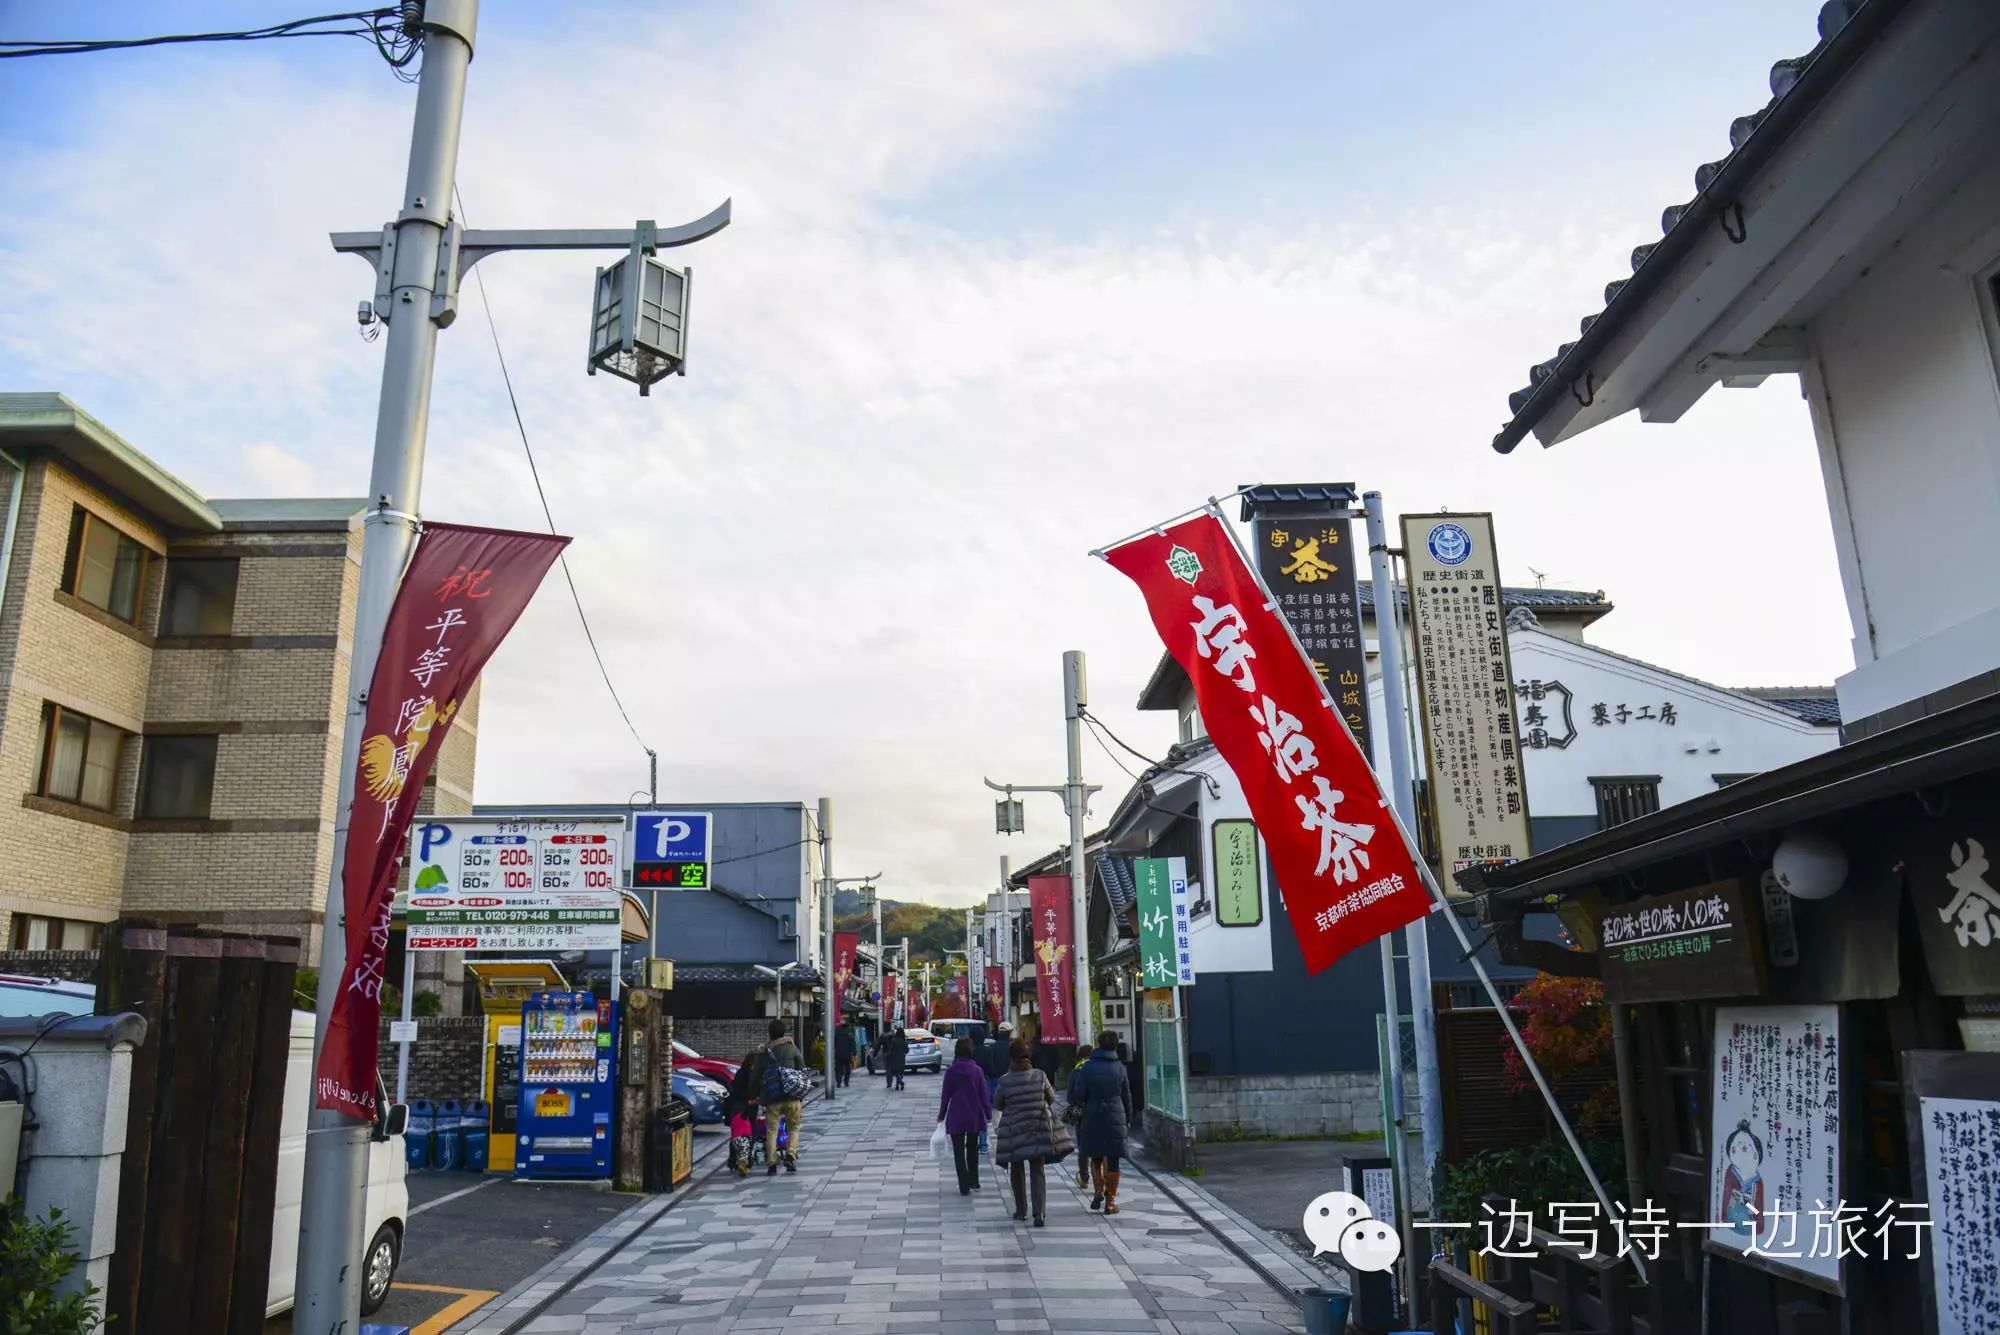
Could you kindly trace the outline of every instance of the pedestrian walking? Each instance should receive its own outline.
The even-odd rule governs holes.
[[[1067,1123],[1072,1126],[1080,1126],[1084,1101],[1081,1079],[1086,1063],[1093,1053],[1090,1044],[1081,1044],[1077,1051],[1077,1057],[1066,1092],[1067,1105],[1064,1116]],[[1077,1185],[1080,1190],[1090,1190],[1092,1183],[1091,1165],[1088,1158],[1079,1155]]]
[[[989,1097],[996,1095],[998,1082],[1008,1071],[1010,1064],[1010,1032],[1007,1025],[1000,1024],[993,1035],[978,1047],[976,1056],[986,1079]],[[987,1152],[988,1142],[986,1133],[982,1131],[979,1148],[982,1155]]]
[[[1082,1116],[1077,1138],[1079,1154],[1090,1164],[1093,1192],[1090,1208],[1111,1216],[1119,1212],[1116,1200],[1119,1186],[1120,1164],[1132,1115],[1131,1087],[1124,1064],[1118,1059],[1118,1037],[1113,1031],[1101,1033],[1088,1061],[1080,1063],[1072,1081],[1072,1101],[1080,1092]]]
[[[759,1091],[765,1117],[765,1149],[768,1162],[767,1176],[776,1176],[781,1163],[787,1173],[794,1173],[801,1140],[800,1128],[803,1095],[809,1087],[804,1058],[781,1019],[772,1019],[768,1029],[771,1041],[762,1052]],[[781,1159],[778,1142],[781,1125],[786,1141]]]
[[[850,1027],[843,1026],[836,1030],[834,1045],[834,1068],[836,1085],[843,1088],[849,1085],[856,1054],[854,1032]]]
[[[945,1073],[942,1085],[938,1118],[950,1138],[960,1194],[967,1195],[980,1188],[978,1146],[993,1108],[983,1072],[973,1054],[973,1044],[969,1038],[959,1038],[954,1046],[954,1060]]]
[[[882,1045],[883,1067],[886,1077],[888,1089],[897,1090],[905,1088],[904,1072],[909,1043],[903,1028],[898,1024],[885,1039]]]
[[[747,1176],[754,1156],[754,1129],[757,1116],[757,1095],[761,1073],[762,1049],[746,1054],[729,1087],[729,1096],[724,1109],[730,1133],[729,1166],[740,1177]]]
[[[1062,1159],[1070,1141],[1054,1110],[1055,1091],[1046,1074],[1031,1065],[1031,1051],[1027,1041],[1016,1039],[1009,1046],[1009,1069],[997,1083],[996,1104],[1001,1115],[995,1134],[995,1161],[1007,1168],[1014,1201],[1014,1220],[1027,1221],[1031,1201],[1034,1227],[1046,1226],[1046,1163]]]

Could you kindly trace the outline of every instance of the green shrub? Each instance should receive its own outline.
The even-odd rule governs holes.
[[[412,1017],[430,1017],[442,1014],[443,1004],[442,999],[437,992],[430,990],[420,990],[411,998]]]
[[[1552,1203],[1595,1201],[1588,1181],[1564,1140],[1557,1138],[1518,1148],[1484,1151],[1455,1164],[1440,1164],[1439,1173],[1443,1180],[1434,1194],[1437,1219],[1471,1223],[1476,1231],[1483,1216],[1482,1201],[1491,1194],[1516,1203],[1514,1208],[1533,1215],[1536,1228],[1553,1232],[1552,1219],[1547,1207]],[[1616,1199],[1624,1180],[1622,1142],[1616,1137],[1585,1142],[1585,1150],[1599,1178]]]
[[[58,1298],[55,1291],[77,1261],[72,1249],[72,1228],[58,1209],[52,1209],[46,1221],[28,1217],[17,1196],[0,1207],[0,1335],[88,1335],[104,1324],[96,1303],[98,1292],[92,1285]]]

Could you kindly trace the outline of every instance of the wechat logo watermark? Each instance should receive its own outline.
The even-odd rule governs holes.
[[[1400,1258],[1401,1241],[1393,1224],[1375,1219],[1363,1198],[1343,1190],[1321,1194],[1306,1207],[1302,1223],[1303,1232],[1314,1247],[1314,1257],[1331,1252],[1356,1271],[1378,1272],[1390,1270]]]

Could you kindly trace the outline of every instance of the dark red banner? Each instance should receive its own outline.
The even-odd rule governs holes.
[[[990,965],[985,967],[988,1022],[994,1024],[1006,1021],[1009,1015],[1003,967]]]
[[[346,968],[316,1065],[316,1105],[365,1120],[374,1118],[381,995],[389,942],[394,883],[405,834],[460,702],[571,538],[431,523],[425,526],[391,608],[368,692],[342,868]]]
[[[898,996],[898,980],[895,974],[887,974],[883,977],[880,992],[881,1022],[885,1029],[897,1022],[898,1016],[897,1000]]]
[[[1112,549],[1104,558],[1139,585],[1164,645],[1190,677],[1207,732],[1239,781],[1264,843],[1309,972],[1319,973],[1352,949],[1424,916],[1431,904],[1409,849],[1399,835],[1378,780],[1333,708],[1310,664],[1298,652],[1217,515],[1211,512]]]
[[[1038,989],[1039,1035],[1044,1042],[1078,1042],[1078,1023],[1071,999],[1075,969],[1071,953],[1074,948],[1070,877],[1029,877],[1030,910]]]
[[[860,936],[858,932],[844,932],[836,931],[833,935],[833,995],[836,1007],[845,1008],[849,983],[853,975]]]

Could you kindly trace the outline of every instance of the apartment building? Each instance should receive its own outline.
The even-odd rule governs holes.
[[[207,500],[57,393],[0,393],[0,485],[7,497],[0,547],[0,948],[91,949],[102,926],[124,912],[243,931],[297,934],[316,952],[331,858],[364,505],[360,499]],[[443,745],[424,810],[470,812],[480,697],[473,691]]]

